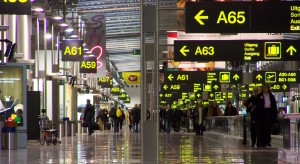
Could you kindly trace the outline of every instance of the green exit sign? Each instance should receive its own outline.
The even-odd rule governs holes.
[[[62,80],[57,81],[59,82],[59,85],[64,85],[66,83],[64,82],[66,81]]]
[[[140,55],[140,49],[133,49],[133,55]]]

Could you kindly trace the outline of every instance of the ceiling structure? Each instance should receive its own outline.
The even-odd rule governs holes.
[[[69,24],[72,24],[72,17],[70,13],[74,12],[78,15],[82,16],[84,21],[85,13],[100,13],[106,15],[106,48],[108,59],[117,69],[119,72],[128,71],[140,71],[140,55],[133,55],[133,49],[140,49],[140,31],[141,27],[140,18],[140,0],[66,0],[67,20]],[[159,21],[160,45],[166,45],[167,42],[166,31],[171,30],[183,30],[177,28],[177,0],[159,0],[160,11],[159,12]],[[62,6],[57,3],[58,2],[62,4],[63,0],[52,0],[54,11],[60,6],[60,13],[62,13]],[[300,39],[300,34],[284,34],[284,39]],[[155,5],[156,0],[144,0],[144,5]],[[147,37],[145,42],[153,42],[153,37]],[[152,69],[151,65],[148,69]]]
[[[100,13],[106,15],[106,49],[108,58],[111,63],[116,67],[119,72],[128,71],[140,71],[140,55],[133,55],[133,49],[140,49],[140,31],[141,25],[140,20],[140,0],[71,0],[66,2],[67,6],[67,20],[68,24],[72,24],[71,22],[72,18],[70,13],[74,12],[75,13],[83,17],[83,21],[86,13]],[[160,0],[160,7],[165,8],[176,8],[177,0]],[[167,21],[165,21],[170,15],[160,18],[161,24],[167,26],[173,26]],[[145,0],[143,5],[155,5],[156,0]],[[153,37],[147,37],[147,42],[153,42]],[[55,11],[57,7],[56,2],[58,1],[54,1],[53,7]],[[176,13],[175,9],[172,13],[176,22]],[[166,34],[163,34],[162,40],[166,41]],[[62,14],[62,7],[60,7],[60,11]],[[60,4],[63,2],[60,0]],[[147,67],[150,69],[152,67]]]

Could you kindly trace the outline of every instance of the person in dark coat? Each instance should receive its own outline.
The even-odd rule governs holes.
[[[116,101],[115,104],[111,109],[109,113],[109,118],[110,116],[113,122],[114,132],[114,133],[118,133],[119,131],[119,120],[116,115],[116,113],[118,105]]]
[[[271,147],[271,132],[274,121],[275,122],[277,115],[277,108],[276,101],[274,96],[271,92],[270,88],[269,88],[268,84],[263,84],[262,89],[262,93],[258,95],[258,103],[257,103],[259,119],[259,126],[261,127],[259,136],[258,137],[260,141],[262,147],[267,147],[265,146]]]
[[[134,132],[138,132],[138,126],[140,119],[140,110],[137,104],[136,103],[133,109],[132,108],[133,122],[133,130]]]
[[[232,116],[237,115],[237,109],[234,107],[233,107],[231,102],[228,102],[226,108],[225,107],[225,112],[224,116]]]
[[[92,135],[93,131],[93,126],[94,120],[95,110],[93,105],[91,103],[90,105],[90,101],[91,100],[87,99],[87,103],[86,108],[84,114],[84,121],[87,123],[88,127],[88,135]]]
[[[257,135],[260,134],[260,127],[256,125],[259,121],[258,119],[258,115],[257,104],[258,96],[261,92],[261,88],[259,87],[254,87],[253,90],[253,94],[249,99],[244,101],[243,104],[244,105],[245,105],[247,109],[247,113],[250,113],[251,123],[250,131],[251,133],[251,147],[254,147],[256,143],[258,148],[259,146],[260,148],[261,144],[260,141],[257,141]]]
[[[175,123],[175,130],[173,131],[178,132],[180,131],[180,124],[182,113],[179,106],[178,106],[176,110],[175,110],[173,114],[173,118]]]
[[[172,111],[170,105],[168,104],[166,108],[166,110],[164,114],[164,115],[163,119],[164,117],[165,127],[165,131],[168,133],[170,133],[170,131],[172,120]]]

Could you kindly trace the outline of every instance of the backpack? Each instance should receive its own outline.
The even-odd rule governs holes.
[[[116,112],[116,116],[119,117],[123,116],[122,115],[122,112],[119,107]]]

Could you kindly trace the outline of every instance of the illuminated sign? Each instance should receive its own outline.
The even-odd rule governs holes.
[[[126,99],[122,102],[125,103],[130,103],[130,97],[126,97]]]
[[[0,3],[0,14],[8,14],[25,15],[31,15],[31,0],[1,0]]]
[[[182,71],[176,72],[170,71],[164,73],[164,82],[166,83],[179,84],[183,83],[187,84],[191,84],[195,82],[204,83],[221,83],[223,84],[242,83],[242,72],[240,71],[213,71],[209,72],[189,71]]]
[[[270,83],[268,84],[272,92],[286,92],[290,91],[290,85],[287,83]],[[258,87],[262,87],[262,83],[253,83],[249,84],[249,93],[252,94],[253,90],[253,89],[255,86]]]
[[[99,85],[103,88],[112,88],[113,86],[113,81],[111,77],[106,77],[104,78],[98,78],[98,85]]]
[[[80,63],[80,73],[97,73],[97,61],[95,56],[84,56],[84,60],[81,62]]]
[[[291,61],[300,60],[300,49],[299,51],[300,44],[300,40],[176,40],[174,43],[174,61],[244,61]]]
[[[186,32],[189,33],[270,33],[268,32],[277,33],[298,33],[300,30],[300,24],[299,19],[300,17],[299,2],[273,2],[268,2],[201,2],[195,3],[191,2],[187,2],[186,5],[185,15],[186,19]]]
[[[119,93],[118,99],[121,100],[126,100],[127,96],[127,94],[125,93],[121,93],[120,95]]]
[[[140,72],[122,72],[122,77],[127,84],[140,84],[141,74]]]
[[[253,79],[253,83],[287,83],[285,84],[292,83],[299,83],[300,81],[299,73],[296,71],[253,71],[253,76],[252,74]]]
[[[110,93],[114,95],[119,95],[121,92],[121,88],[119,87],[113,87],[112,89],[111,87]]]
[[[225,92],[210,92],[209,94],[208,92],[209,99],[219,100],[232,99],[233,97],[233,92],[228,92],[228,94]]]
[[[93,74],[88,74],[87,77],[95,78],[100,77],[105,77],[106,67],[106,21],[106,17],[104,14],[98,13],[87,13],[86,15],[86,19],[85,23],[86,33],[84,39],[85,39],[86,47],[87,48],[96,56],[97,56],[97,73]]]
[[[62,57],[62,61],[83,61],[83,57],[84,53],[83,48],[83,40],[62,40],[62,53],[63,51]]]

